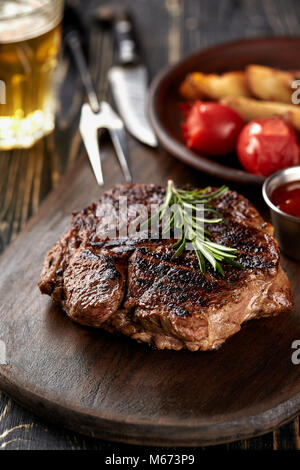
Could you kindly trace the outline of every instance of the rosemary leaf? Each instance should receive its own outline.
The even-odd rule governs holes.
[[[188,190],[176,188],[172,180],[169,180],[167,184],[165,198],[161,208],[153,217],[141,225],[141,229],[149,227],[153,220],[163,221],[163,234],[176,228],[182,230],[181,238],[173,245],[175,251],[172,257],[172,259],[180,256],[186,247],[187,242],[192,243],[193,248],[198,260],[200,270],[204,275],[206,272],[206,262],[210,263],[214,270],[219,272],[223,277],[225,274],[221,263],[232,265],[238,268],[243,268],[240,264],[234,260],[236,257],[236,249],[213,242],[209,239],[210,233],[203,225],[226,223],[226,221],[220,212],[210,206],[210,202],[226,193],[228,188],[223,186],[216,190],[211,191],[211,187],[200,189]],[[168,209],[174,206],[171,215],[167,214]],[[213,215],[213,217],[203,217],[204,213]]]

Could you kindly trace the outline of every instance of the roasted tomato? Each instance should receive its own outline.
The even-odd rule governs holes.
[[[182,126],[183,132],[183,137],[188,147],[200,152],[210,155],[224,155],[234,151],[238,136],[245,123],[238,113],[227,106],[218,103],[210,102],[195,101],[193,104],[184,108],[185,118],[184,122]]]
[[[238,139],[237,148],[238,158],[245,169],[251,173],[267,176],[281,169],[299,164],[300,160],[300,155],[297,134],[288,124],[278,117],[270,119],[262,119],[250,122],[243,128]]]

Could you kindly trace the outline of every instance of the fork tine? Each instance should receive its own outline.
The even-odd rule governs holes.
[[[84,142],[86,150],[96,178],[98,184],[101,186],[104,184],[102,171],[101,164],[101,160],[98,142],[97,130],[94,130],[88,134],[82,134],[82,138]]]
[[[109,131],[117,156],[127,184],[132,182],[132,177],[128,162],[127,153],[128,155],[125,133],[124,128],[110,128]]]
[[[82,109],[80,123],[80,131],[86,150],[94,172],[97,181],[100,186],[104,184],[101,164],[101,160],[97,133],[98,129],[93,124],[93,120],[91,117],[93,113],[88,104],[83,104]]]

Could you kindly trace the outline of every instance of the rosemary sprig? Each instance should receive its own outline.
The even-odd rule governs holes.
[[[206,273],[206,262],[210,262],[215,272],[217,269],[224,277],[224,272],[221,263],[232,264],[237,267],[242,267],[234,260],[236,257],[236,249],[212,242],[209,238],[210,233],[203,225],[213,224],[224,222],[224,217],[216,210],[210,206],[210,202],[224,194],[228,189],[225,185],[214,191],[209,187],[202,189],[189,190],[177,189],[171,179],[167,184],[165,198],[160,210],[151,218],[141,224],[140,230],[144,230],[150,226],[152,222],[165,220],[164,216],[168,215],[164,230],[165,233],[176,228],[181,230],[181,238],[172,246],[176,250],[172,258],[180,256],[186,247],[187,242],[191,243],[197,257],[200,269],[202,273]],[[169,208],[172,208],[172,215],[167,214]],[[199,216],[199,206],[201,203],[201,213]],[[206,214],[213,216],[207,218]]]

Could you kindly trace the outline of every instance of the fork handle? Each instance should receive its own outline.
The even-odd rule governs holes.
[[[115,15],[114,26],[113,30],[114,32],[114,39],[117,57],[116,59],[118,64],[124,66],[137,64],[141,62],[140,58],[139,49],[134,28],[134,25],[131,17],[127,11],[124,10]]]
[[[71,30],[66,34],[65,39],[72,53],[75,62],[79,72],[87,94],[91,108],[95,114],[99,111],[100,107],[99,102],[95,90],[88,67],[85,59],[81,44],[80,38],[76,30]]]

